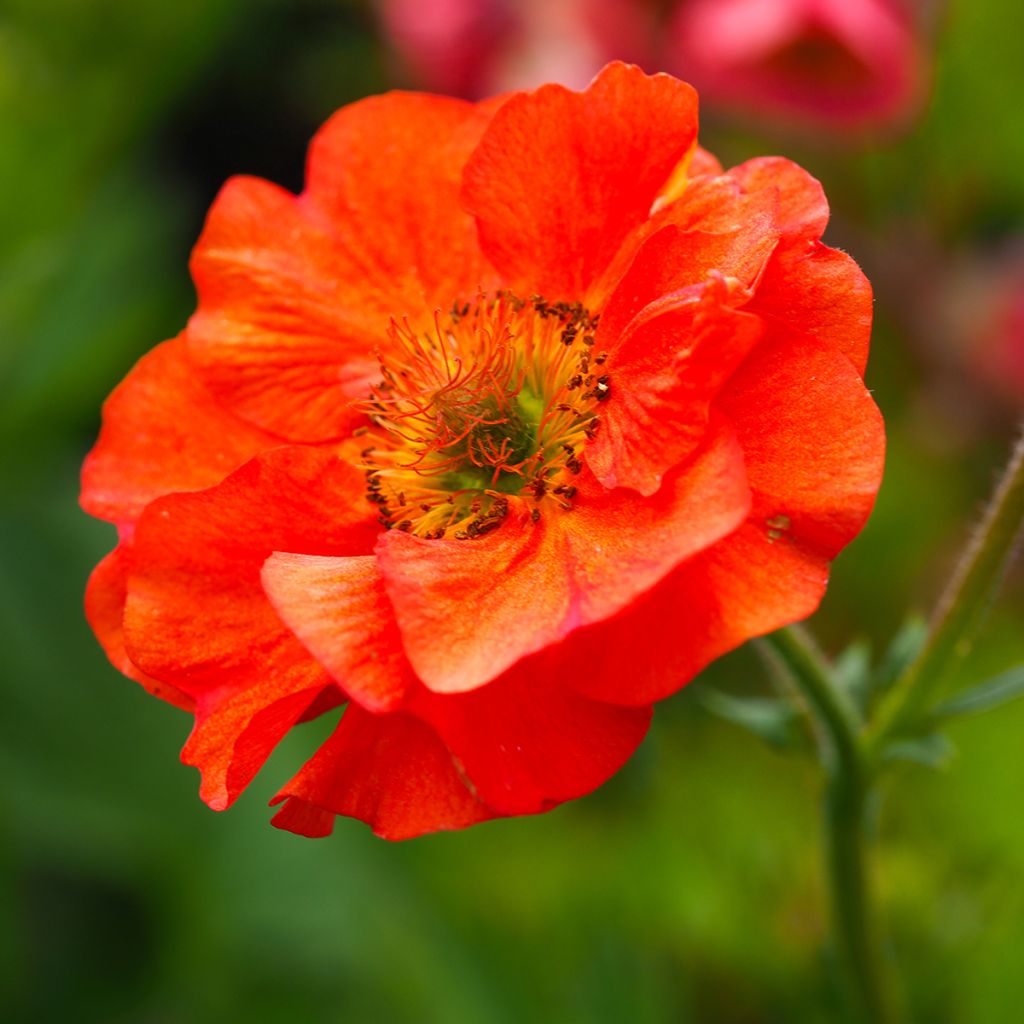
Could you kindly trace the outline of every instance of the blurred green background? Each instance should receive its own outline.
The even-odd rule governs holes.
[[[840,1016],[825,952],[815,769],[710,716],[698,699],[703,680],[662,705],[640,754],[601,792],[546,815],[393,845],[342,819],[332,839],[311,842],[270,828],[266,801],[315,746],[316,723],[290,736],[234,810],[217,816],[197,800],[197,775],[176,760],[190,720],[120,677],[107,663],[82,619],[81,596],[89,569],[114,544],[114,531],[76,508],[78,466],[97,433],[100,402],[141,353],[178,330],[192,308],[186,259],[215,191],[229,173],[254,173],[300,189],[305,146],[318,124],[339,105],[393,84],[371,10],[356,2],[3,0],[0,22],[0,668],[5,707],[0,718],[0,1015],[5,1021],[196,1022],[232,1020],[382,1022],[828,1022]],[[830,240],[851,250],[874,280],[880,301],[869,381],[886,416],[891,440],[886,481],[872,524],[837,563],[829,597],[811,624],[831,652],[856,636],[884,648],[908,608],[929,606],[1010,445],[1014,401],[972,375],[947,306],[963,266],[988,265],[1024,226],[1023,20],[1017,0],[963,0],[950,6],[937,39],[934,98],[911,132],[852,147],[711,119],[702,141],[729,161],[782,150],[823,179],[834,205]],[[880,813],[880,884],[894,952],[919,1021],[1006,1024],[1024,1007],[1024,703],[955,726],[956,757],[941,773],[910,767],[894,778]],[[969,667],[979,676],[1022,660],[1022,581],[1018,569]],[[707,672],[714,684],[737,693],[768,692],[757,659],[741,650]]]

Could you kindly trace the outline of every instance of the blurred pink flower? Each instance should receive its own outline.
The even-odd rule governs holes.
[[[911,115],[923,94],[924,60],[917,27],[908,8],[897,0],[686,0],[678,5],[669,33],[670,70],[696,85],[705,100],[753,111],[849,130],[892,124]]]
[[[639,0],[386,0],[376,0],[383,31],[413,81],[430,90],[471,98],[524,88],[532,88],[548,80],[576,88],[583,88],[604,64],[615,57],[648,66],[655,33],[652,5]]]
[[[978,302],[969,321],[971,328],[967,334],[969,363],[974,371],[991,390],[1016,407],[1024,403],[1024,244],[1020,244],[989,269],[976,295]]]

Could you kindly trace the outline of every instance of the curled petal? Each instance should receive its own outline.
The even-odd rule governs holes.
[[[497,680],[472,692],[448,695],[424,694],[412,705],[418,714],[430,721],[458,759],[478,796],[498,813],[505,815],[543,812],[567,800],[589,793],[616,772],[641,743],[650,722],[651,708],[624,708],[586,698],[568,686],[568,679],[580,669],[558,645],[520,662]]]
[[[288,549],[328,554],[366,553],[375,534],[364,507],[362,474],[327,452],[305,448],[283,448],[263,453],[210,490],[159,498],[147,507],[138,524],[124,620],[125,642],[131,659],[142,671],[191,695],[197,702],[197,723],[183,756],[203,771],[202,797],[218,809],[233,801],[276,741],[332,680],[276,615],[263,593],[259,570],[273,550]]]
[[[200,379],[196,368],[188,358],[185,335],[158,346],[140,360],[105,402],[101,435],[83,465],[81,503],[89,514],[120,524],[132,524],[149,501],[169,492],[195,490],[214,485],[259,451],[280,444],[277,439],[237,417],[221,406]]]
[[[139,683],[150,693],[184,710],[192,710],[195,702],[189,695],[168,684],[146,675],[128,657],[124,644],[123,628],[127,575],[130,557],[129,543],[123,542],[102,559],[90,576],[85,595],[85,611],[88,622],[112,664],[127,677]]]
[[[532,93],[513,96],[500,108],[465,168],[463,202],[477,218],[483,251],[512,287],[562,300],[584,299],[630,233],[648,218],[652,205],[696,140],[697,96],[689,86],[663,75],[645,76],[638,68],[617,63],[607,66],[581,94],[550,84]]]
[[[372,712],[394,711],[400,705],[415,679],[404,655],[391,604],[386,595],[375,557],[368,555],[337,557],[295,554],[277,552],[265,561],[261,574],[264,590],[283,621],[350,697]]]
[[[364,398],[377,372],[373,352],[384,341],[391,317],[426,315],[437,303],[447,309],[455,298],[474,296],[485,275],[471,219],[456,206],[460,169],[489,117],[472,105],[448,98],[395,93],[347,106],[328,121],[311,145],[306,192],[298,197],[259,179],[237,177],[228,182],[212,208],[191,262],[200,304],[190,323],[192,354],[219,400],[243,417],[282,437],[301,442],[344,437],[362,420],[351,400]]]
[[[884,426],[879,411],[850,361],[826,344],[778,332],[759,346],[720,394],[715,406],[731,420],[744,452],[747,476],[754,495],[751,516],[770,535],[775,535],[832,559],[861,529],[871,511],[881,481],[885,446]]]
[[[200,796],[213,810],[224,810],[234,802],[256,774],[279,742],[303,716],[326,688],[325,681],[315,665],[309,665],[306,675],[314,684],[306,689],[294,689],[300,671],[288,671],[279,656],[270,663],[271,672],[286,668],[286,673],[256,691],[250,688],[229,694],[202,694],[197,701],[195,726],[182,752],[182,762],[199,768],[202,776]]]
[[[495,678],[519,659],[561,639],[573,629],[614,614],[686,558],[727,534],[745,518],[750,503],[741,453],[728,429],[712,429],[704,446],[650,499],[624,489],[607,492],[592,478],[581,477],[581,500],[571,512],[551,511],[534,524],[520,506],[499,530],[472,541],[427,540],[397,531],[387,533],[378,544],[378,557],[410,662],[427,686],[440,693],[464,692]]]
[[[562,645],[579,670],[570,677],[579,690],[596,699],[642,706],[671,694],[713,659],[750,639],[804,618],[814,612],[826,590],[829,560],[859,532],[870,511],[880,482],[884,450],[884,433],[880,415],[850,361],[827,345],[777,334],[754,351],[715,401],[715,408],[731,418],[742,446],[753,499],[749,519],[738,529],[683,564],[616,617],[569,636]]]
[[[700,179],[688,187],[681,198],[653,216],[623,246],[601,285],[611,293],[602,312],[598,336],[603,346],[613,348],[634,318],[649,304],[675,291],[705,283],[710,275],[721,276],[748,290],[756,287],[780,238],[778,191],[764,189],[748,194],[734,178],[725,175]]]
[[[821,184],[811,175],[792,161],[779,157],[762,157],[750,160],[730,170],[728,176],[739,182],[746,193],[762,191],[776,192],[779,200],[777,222],[784,239],[788,241],[802,240],[820,240],[829,220],[829,207]]]
[[[389,315],[410,314],[422,308],[448,308],[455,297],[472,298],[488,271],[482,261],[474,220],[458,206],[462,170],[490,121],[495,104],[470,104],[451,97],[395,92],[362,100],[336,112],[318,132],[310,146],[304,198],[357,266],[353,267],[362,305],[387,310]],[[338,268],[336,276],[343,277],[345,268]]]
[[[828,561],[820,555],[789,542],[773,542],[762,525],[747,524],[683,565],[616,617],[568,637],[566,656],[573,656],[578,670],[571,678],[574,686],[592,699],[642,707],[673,694],[713,660],[749,640],[802,619],[814,612],[823,596],[828,577]]]
[[[665,474],[691,454],[701,444],[709,423],[711,404],[716,394],[761,338],[764,327],[759,317],[733,307],[748,298],[746,290],[731,288],[721,277],[714,277],[702,287],[691,287],[651,302],[628,326],[607,363],[613,382],[611,396],[601,411],[601,430],[586,448],[587,463],[605,487],[627,486],[648,497],[657,491]],[[671,246],[675,229],[664,229],[644,249],[645,258],[659,249],[662,238]]]
[[[748,309],[780,327],[809,336],[845,355],[862,377],[866,365],[872,324],[873,300],[870,283],[853,259],[845,253],[816,242],[809,242],[782,248],[768,263],[755,295]]]
[[[828,222],[829,208],[820,182],[795,164],[779,157],[753,159],[728,172],[748,191],[774,192],[778,195],[781,241],[768,261],[749,309],[798,333],[810,335],[844,353],[863,375],[868,353],[872,318],[872,292],[869,283],[855,262],[846,254],[823,245],[820,240]]]
[[[272,803],[286,802],[273,820],[274,825],[306,835],[319,836],[328,834],[332,825],[327,815],[348,815],[368,823],[376,834],[391,840],[407,839],[432,831],[463,828],[490,818],[494,814],[469,789],[450,753],[429,725],[407,714],[374,715],[350,704],[333,734],[298,774],[277,795]]]

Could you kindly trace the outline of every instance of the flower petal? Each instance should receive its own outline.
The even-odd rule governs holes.
[[[259,451],[280,444],[279,440],[251,425],[220,406],[199,379],[196,368],[189,362],[184,335],[156,347],[139,361],[104,403],[103,424],[98,441],[83,465],[81,504],[90,515],[120,524],[133,523],[147,503],[162,494],[210,487]]]
[[[773,189],[779,196],[778,224],[784,238],[790,241],[799,239],[818,241],[821,237],[829,220],[829,208],[821,183],[793,161],[779,157],[763,157],[752,159],[731,169],[727,175],[739,182],[747,193]]]
[[[257,689],[249,687],[225,697],[219,694],[203,694],[197,701],[195,726],[182,752],[182,762],[197,767],[202,775],[200,796],[213,810],[223,810],[230,806],[246,787],[284,736],[300,721],[325,688],[324,678],[312,663],[307,669],[307,678],[315,682],[306,689],[294,689],[299,673],[284,665],[281,656],[269,661],[269,672],[285,671],[284,677],[270,677]]]
[[[713,660],[746,641],[807,617],[818,607],[828,579],[828,560],[787,541],[773,542],[762,527],[748,522],[706,551],[682,565],[638,601],[613,618],[573,634],[565,642],[567,657],[572,657],[578,669],[571,678],[572,685],[592,699],[642,707],[676,692]]]
[[[375,558],[371,555],[340,557],[293,554],[276,552],[264,563],[261,574],[264,589],[278,615],[350,697],[372,712],[395,711],[415,680],[402,649],[401,640]]]
[[[350,402],[364,397],[377,372],[373,351],[385,338],[390,319],[408,316],[426,322],[435,308],[449,308],[454,299],[475,295],[485,274],[471,218],[457,206],[459,172],[489,118],[475,107],[459,100],[396,93],[368,99],[342,109],[323,127],[310,147],[307,192],[298,197],[259,179],[237,177],[227,183],[212,208],[191,262],[200,304],[190,323],[191,350],[213,392],[231,409],[264,428],[291,440],[316,441],[345,436],[361,418]]]
[[[563,638],[571,630],[614,614],[682,561],[734,529],[747,515],[749,499],[741,452],[727,427],[713,426],[703,447],[651,499],[623,489],[608,493],[592,477],[580,476],[581,499],[571,512],[549,511],[533,524],[523,503],[517,503],[501,528],[473,541],[428,540],[393,530],[383,536],[377,546],[382,571],[411,665],[429,688],[440,693],[465,692],[492,680],[521,658]]]
[[[751,515],[769,533],[784,536],[831,559],[861,530],[872,508],[881,481],[885,444],[884,425],[876,405],[849,360],[829,346],[809,338],[796,338],[778,330],[755,350],[722,392],[715,405],[733,424],[744,452],[747,474],[754,497]]]
[[[872,287],[854,260],[845,253],[816,242],[780,248],[767,265],[749,310],[782,327],[804,334],[830,346],[846,356],[862,376],[867,362],[873,312]]]
[[[618,63],[608,65],[581,94],[553,84],[509,99],[499,110],[466,167],[463,194],[465,207],[478,218],[482,249],[510,285],[526,294],[538,290],[551,300],[583,299],[632,230],[648,218],[651,206],[695,141],[697,126],[697,96],[688,85],[663,75],[647,76],[637,68]]]
[[[407,839],[432,831],[463,828],[494,816],[492,812],[469,791],[449,751],[429,726],[408,714],[373,715],[354,705],[349,705],[333,735],[271,802],[287,801],[272,821],[277,826],[306,835],[327,835],[331,829],[326,814],[351,816],[368,823],[377,835],[392,840]]]
[[[616,617],[569,636],[562,644],[579,667],[572,684],[595,699],[640,706],[660,699],[676,690],[713,659],[749,639],[805,618],[817,608],[827,584],[829,560],[859,532],[871,509],[881,478],[884,438],[881,416],[851,362],[829,346],[809,339],[796,339],[777,331],[754,351],[716,400],[714,407],[731,418],[743,449],[754,502],[747,523],[683,565]]]
[[[363,496],[364,482],[360,472],[323,450],[284,447],[259,455],[211,490],[160,497],[146,508],[138,524],[124,620],[125,642],[131,659],[145,672],[197,698],[197,725],[182,756],[203,771],[202,797],[214,807],[223,808],[237,796],[272,746],[327,685],[333,686],[329,676],[282,623],[263,594],[259,569],[274,550],[288,549],[327,554],[366,553],[375,533]]]
[[[192,710],[195,704],[191,697],[172,686],[147,676],[129,658],[124,646],[123,621],[126,596],[126,579],[130,556],[128,542],[123,542],[102,559],[90,575],[85,596],[85,611],[88,622],[112,664],[127,677],[139,683],[152,694],[184,710]]]
[[[703,286],[690,287],[653,301],[630,323],[606,364],[612,381],[610,396],[601,409],[601,431],[586,445],[586,462],[605,487],[629,486],[645,496],[657,492],[665,473],[680,463],[701,443],[708,426],[711,402],[718,391],[760,339],[764,327],[759,317],[734,308],[750,297],[746,289],[731,289],[721,277],[713,277]],[[672,248],[678,232],[669,227],[653,237],[640,253],[643,260],[656,259],[662,248]]]
[[[486,270],[479,249],[475,222],[459,205],[462,169],[491,119],[493,105],[474,105],[451,97],[395,92],[354,103],[336,112],[319,131],[310,146],[305,197],[324,218],[366,280],[364,295],[396,316],[417,314],[421,309],[450,308],[455,298],[473,299]]]
[[[623,765],[645,736],[651,716],[651,708],[625,709],[585,698],[571,689],[566,680],[579,669],[559,645],[522,661],[498,679],[471,692],[451,695],[425,695],[413,704],[416,713],[429,720],[458,759],[480,799],[502,815],[539,813],[595,790]]]
[[[607,305],[602,309],[598,337],[602,345],[611,350],[633,320],[648,304],[680,289],[704,283],[713,274],[732,280],[743,288],[754,288],[780,239],[778,192],[764,189],[747,194],[731,176],[723,175],[694,181],[679,200],[659,212],[624,245],[599,288],[611,290]]]
[[[788,159],[770,157],[748,161],[728,172],[747,190],[775,190],[779,198],[779,225],[783,236],[766,267],[749,310],[826,343],[847,355],[863,376],[869,345],[872,317],[872,290],[862,271],[850,257],[819,242],[828,222],[829,208],[820,182]]]

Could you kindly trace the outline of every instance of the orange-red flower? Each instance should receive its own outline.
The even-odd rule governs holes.
[[[581,94],[555,86],[479,104],[406,93],[370,98],[339,111],[314,139],[301,196],[249,177],[230,180],[215,203],[192,259],[199,308],[183,334],[146,355],[107,401],[102,434],[84,469],[84,507],[119,526],[121,544],[95,570],[86,599],[91,623],[115,665],[158,695],[196,714],[183,759],[202,770],[202,798],[218,810],[231,804],[292,725],[345,702],[335,733],[278,795],[277,825],[312,836],[328,833],[337,814],[360,817],[389,839],[547,809],[592,790],[622,765],[644,736],[653,705],[726,650],[815,610],[833,557],[862,527],[878,488],[883,446],[881,419],[862,382],[871,315],[870,289],[854,262],[819,242],[828,214],[820,185],[785,159],[760,159],[726,172],[696,144],[696,95],[685,83],[612,64]]]

